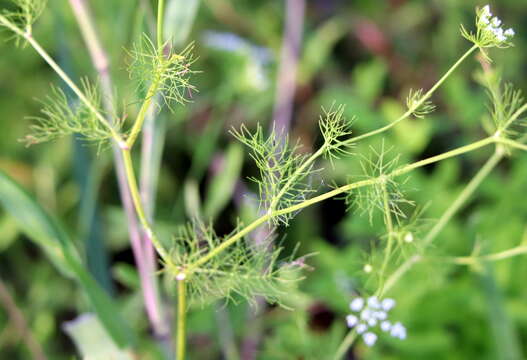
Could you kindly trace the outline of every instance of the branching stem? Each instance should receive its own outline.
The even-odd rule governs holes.
[[[471,256],[457,257],[450,259],[455,263],[461,265],[472,265],[478,262],[483,261],[498,261],[506,259],[512,257],[520,255],[527,254],[527,245],[521,245],[510,249],[495,253],[486,255],[478,256]]]
[[[304,174],[306,169],[318,158],[323,155],[326,148],[327,144],[325,144],[320,147],[320,149],[312,155],[305,161],[302,164],[291,176],[285,184],[280,191],[274,198],[271,203],[269,207],[268,213],[271,214],[275,211],[276,207],[280,200],[288,191],[290,187],[294,184],[296,180]]]
[[[385,182],[387,177],[396,177],[407,173],[417,168],[465,153],[470,152],[490,144],[495,143],[500,140],[492,136],[441,154],[407,165],[401,167],[388,174],[377,177],[348,184],[302,202],[286,208],[273,211],[262,216],[223,242],[217,247],[194,262],[187,267],[186,272],[190,275],[193,270],[221,253],[249,233],[272,218],[294,212],[335,196],[361,187],[368,186]]]
[[[147,219],[141,200],[131,157],[130,149],[122,149],[122,151],[127,179],[134,205],[139,219],[141,223],[152,242],[156,250],[165,262],[170,262],[169,255],[153,231]]]
[[[442,84],[459,66],[464,60],[479,47],[475,45],[466,51],[464,55],[459,58],[450,68],[437,82],[433,87],[428,90],[415,104],[396,120],[385,126],[370,132],[364,134],[359,136],[354,137],[350,139],[345,143],[349,145],[369,137],[384,132],[388,130],[397,124],[410,116],[432,96],[433,94]]]
[[[23,31],[11,22],[4,16],[0,14],[0,23],[7,27],[18,35],[24,38],[34,49],[48,64],[88,108],[94,113],[97,118],[110,132],[114,140],[119,144],[123,143],[122,137],[96,108],[88,99],[86,96],[71,79],[62,69],[31,35],[31,34]]]

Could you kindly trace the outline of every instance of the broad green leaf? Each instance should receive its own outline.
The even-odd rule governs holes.
[[[109,359],[116,360],[133,360],[132,354],[126,351],[121,350],[117,348],[112,340],[97,318],[94,314],[82,314],[75,319],[64,324],[63,329],[72,339],[76,346],[78,351],[84,360],[105,360]]]
[[[13,180],[0,170],[0,203],[17,222],[20,228],[29,238],[40,246],[58,268],[64,273],[75,279],[83,289],[90,303],[108,332],[119,347],[123,348],[131,344],[133,340],[133,334],[120,315],[118,308],[81,263],[80,258],[70,239],[53,218],[24,190]]]
[[[236,182],[239,177],[243,161],[243,150],[241,144],[233,143],[227,149],[220,172],[213,178],[207,190],[206,197],[206,201],[204,205],[204,215],[206,219],[215,219],[219,213],[227,204],[231,198],[235,187]]]

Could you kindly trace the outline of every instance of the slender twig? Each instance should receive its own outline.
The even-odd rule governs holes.
[[[164,42],[163,29],[164,23],[164,19],[165,1],[163,0],[158,0],[157,19],[157,24],[156,28],[157,36],[157,48],[162,50],[162,49]]]
[[[40,344],[37,342],[30,329],[22,311],[17,306],[15,301],[9,292],[3,281],[0,278],[0,302],[6,310],[13,326],[21,336],[29,351],[33,359],[38,360],[48,360]]]
[[[416,110],[424,104],[443,83],[461,64],[464,60],[478,48],[475,44],[463,54],[449,69],[435,84],[432,88],[427,91],[420,99],[420,100],[414,103],[413,106],[397,119],[389,124],[385,126],[359,136],[354,137],[344,142],[348,145],[359,141],[364,139],[381,133],[386,131],[412,115]]]
[[[385,181],[381,182],[383,197],[383,205],[385,221],[386,229],[388,238],[383,262],[381,269],[381,278],[384,274],[387,266],[391,256],[393,246],[394,234],[394,230],[391,212],[389,201],[389,195],[386,184],[386,178]]]
[[[272,213],[267,213],[254,221],[234,235],[224,241],[218,246],[208,253],[203,256],[187,267],[186,273],[191,274],[193,270],[221,253],[252,231],[273,218],[300,210],[307,207],[322,201],[352,190],[362,187],[378,184],[385,182],[387,177],[389,178],[399,176],[407,173],[417,168],[421,167],[472,151],[496,142],[495,137],[491,136],[478,141],[438,155],[410,164],[401,167],[388,174],[377,177],[348,184],[286,208],[277,210]]]
[[[163,137],[156,138],[156,125],[161,120],[157,118],[154,104],[158,101],[159,94],[156,94],[146,113],[145,120],[142,131],[141,154],[140,181],[140,194],[148,223],[154,223],[155,199],[156,186],[160,165],[160,153],[154,150],[163,148]],[[145,261],[147,261],[152,272],[152,283],[158,293],[158,283],[154,273],[157,271],[157,266],[155,252],[152,240],[147,233],[143,233],[143,248]],[[165,5],[164,1],[160,0],[158,4],[156,31],[157,45],[158,50],[162,48],[164,39],[163,28]],[[145,13],[148,19],[148,10],[152,10],[149,4],[143,4]],[[168,334],[169,327],[167,318],[165,322]],[[153,34],[154,30],[152,27],[151,31]]]
[[[177,307],[178,311],[177,318],[177,329],[176,352],[176,360],[185,360],[186,336],[185,332],[186,324],[186,284],[185,280],[178,280],[178,300]]]
[[[334,359],[335,360],[340,360],[346,353],[348,349],[353,343],[357,337],[357,333],[355,329],[351,330],[353,331],[350,331],[339,346],[335,354]]]
[[[500,162],[504,155],[503,151],[499,146],[498,148],[466,186],[454,201],[447,209],[423,239],[423,244],[425,247],[430,245],[438,235],[454,216],[468,200],[486,177],[487,177],[496,166]],[[405,273],[410,270],[413,265],[423,258],[419,255],[415,255],[411,257],[398,267],[386,281],[383,287],[383,293],[387,293]]]
[[[96,108],[94,104],[92,104],[86,96],[63,70],[32,36],[30,33],[25,32],[12,23],[4,16],[0,14],[0,23],[7,27],[18,35],[24,38],[33,48],[59,76],[87,107],[110,132],[114,140],[119,144],[123,144],[124,142],[121,135],[119,133],[106,119]]]
[[[511,147],[525,151],[527,151],[527,145],[523,144],[513,140],[505,138],[499,138],[498,141],[500,143]]]
[[[141,243],[141,236],[137,221],[133,202],[131,198],[126,177],[124,162],[120,152],[120,148],[114,145],[113,150],[118,184],[121,198],[127,221],[134,258],[138,268],[146,311],[156,337],[161,338],[168,338],[169,327],[160,302],[157,281],[155,275],[156,267],[155,258],[150,241]],[[114,113],[114,105],[112,80],[109,70],[109,61],[95,28],[93,19],[85,0],[70,0],[70,4],[80,29],[94,66],[100,78],[102,88],[105,110],[109,113]]]
[[[123,149],[122,152],[128,183],[130,189],[130,193],[132,197],[138,217],[146,233],[151,240],[156,250],[159,254],[163,261],[168,262],[170,261],[169,255],[167,251],[158,239],[153,230],[147,218],[142,204],[131,157],[131,153],[129,149]]]
[[[492,262],[493,261],[498,261],[502,260],[516,256],[527,254],[527,245],[521,245],[510,249],[495,253],[486,255],[476,256],[470,256],[456,257],[448,259],[458,265],[472,265],[479,262],[486,261]]]

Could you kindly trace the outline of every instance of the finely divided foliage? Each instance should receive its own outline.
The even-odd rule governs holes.
[[[488,6],[477,10],[476,35],[462,28],[462,35],[474,44],[425,95],[422,90],[410,91],[407,101],[408,112],[387,126],[352,138],[350,127],[352,122],[344,119],[344,106],[325,108],[318,123],[324,144],[312,154],[305,153],[298,142],[293,142],[273,131],[267,137],[259,124],[253,133],[244,125],[230,133],[252,150],[251,155],[261,175],[251,179],[258,185],[260,198],[260,217],[247,225],[238,224],[230,235],[218,236],[212,226],[196,221],[181,229],[166,252],[146,218],[134,173],[131,150],[144,122],[145,115],[156,96],[162,96],[168,108],[172,102],[184,103],[193,86],[189,84],[192,45],[177,55],[159,39],[157,46],[145,35],[130,53],[130,75],[136,81],[142,104],[130,133],[122,132],[120,121],[114,126],[105,121],[97,88],[86,80],[82,80],[82,90],[78,89],[31,35],[31,25],[44,7],[44,1],[15,0],[18,11],[0,15],[0,23],[28,42],[62,78],[79,97],[81,101],[72,104],[62,89],[53,88],[52,93],[44,102],[43,114],[32,127],[33,133],[25,138],[27,144],[39,143],[77,132],[88,141],[99,143],[112,139],[119,143],[126,170],[127,184],[145,235],[151,240],[162,259],[167,281],[178,286],[178,358],[184,359],[186,297],[192,303],[206,304],[216,299],[230,299],[236,302],[240,297],[254,302],[254,295],[264,296],[269,302],[284,304],[284,298],[294,290],[304,267],[304,260],[281,259],[281,248],[270,239],[261,246],[252,246],[246,236],[259,226],[286,225],[303,208],[338,195],[346,194],[346,204],[356,207],[373,221],[375,211],[379,210],[383,215],[386,234],[378,252],[371,255],[380,259],[380,267],[373,261],[364,270],[375,277],[373,293],[384,294],[388,269],[399,264],[400,254],[406,254],[406,247],[414,243],[420,223],[420,210],[403,222],[414,203],[404,197],[402,186],[406,182],[397,178],[417,168],[490,145],[507,146],[525,150],[526,136],[513,132],[527,108],[520,93],[509,85],[501,86],[499,78],[488,71],[479,78],[487,86],[491,101],[491,136],[447,152],[406,165],[399,165],[399,156],[390,154],[383,141],[379,150],[372,146],[370,156],[362,156],[363,178],[316,196],[315,176],[322,170],[317,163],[323,156],[332,164],[335,159],[352,154],[352,145],[357,141],[382,132],[412,115],[419,119],[425,117],[436,108],[428,99],[458,65],[476,49],[511,46],[510,40],[514,34],[513,29],[503,30],[499,18],[493,17]],[[376,295],[368,298],[366,308],[364,298],[356,298],[349,306],[356,313],[347,317],[348,326],[353,329],[340,346],[335,358],[341,358],[352,343],[356,333],[361,334],[365,344],[372,346],[383,332],[400,339],[406,338],[406,328],[400,323],[389,323],[387,312],[396,304],[393,299],[380,300]],[[391,274],[398,279],[416,260],[409,259]],[[158,18],[158,29],[163,24]],[[377,326],[381,331],[372,331]]]
[[[277,132],[273,130],[267,138],[263,134],[262,126],[258,125],[255,132],[251,133],[243,124],[239,130],[231,130],[232,135],[252,150],[251,156],[260,171],[260,178],[250,178],[258,185],[260,197],[260,207],[271,214],[303,202],[311,197],[317,190],[312,184],[314,175],[323,169],[315,166],[315,160],[322,156],[326,157],[331,163],[342,156],[351,154],[352,143],[349,142],[350,128],[352,121],[348,121],[343,115],[344,111],[344,106],[335,107],[333,104],[328,110],[324,109],[319,121],[319,126],[324,142],[317,152],[311,154],[301,153],[301,145],[297,142],[291,146],[288,137],[282,138],[277,136]],[[275,225],[287,225],[289,221],[298,212],[289,212],[272,217]]]
[[[350,191],[345,198],[348,208],[356,208],[361,214],[367,214],[371,224],[373,221],[374,213],[377,210],[384,214],[385,208],[384,203],[385,197],[387,197],[390,214],[396,218],[398,222],[402,219],[406,217],[403,207],[415,205],[412,201],[405,198],[402,187],[407,180],[398,181],[391,175],[393,171],[397,169],[399,162],[399,155],[392,155],[393,148],[387,148],[383,140],[380,149],[370,147],[371,154],[368,156],[361,155],[361,167],[363,171],[362,178],[369,179],[376,179],[381,178],[384,180],[367,187],[363,187]]]
[[[435,110],[435,105],[431,101],[427,99],[422,102],[423,94],[423,89],[415,90],[411,89],[407,97],[406,102],[408,110],[412,110],[412,115],[418,118],[423,118]]]
[[[251,133],[244,124],[240,129],[231,131],[233,136],[252,150],[250,155],[260,171],[260,178],[253,177],[249,178],[258,185],[260,198],[260,208],[272,211],[286,208],[302,202],[315,191],[311,185],[311,176],[320,170],[315,168],[313,163],[306,163],[310,156],[298,152],[300,146],[298,142],[291,146],[287,137],[283,139],[279,138],[274,130],[268,137],[264,136],[262,127],[258,125],[255,132]],[[294,214],[286,214],[282,216],[277,216],[273,219],[276,225],[281,224],[287,225]],[[295,181],[289,181],[294,177]]]
[[[216,235],[212,227],[196,221],[181,229],[179,233],[175,238],[171,254],[172,261],[165,269],[172,274],[180,274],[189,269],[189,275],[193,278],[188,283],[188,291],[191,302],[202,305],[208,304],[215,300],[226,299],[236,302],[242,298],[250,302],[255,300],[254,295],[262,296],[271,303],[284,304],[291,290],[295,287],[295,283],[302,279],[301,271],[304,266],[301,261],[296,261],[292,256],[286,259],[278,260],[282,249],[273,245],[271,235],[261,246],[250,245],[251,241],[243,241],[216,256],[202,266],[193,267],[194,263],[204,255],[213,251],[226,239],[235,234],[242,228],[241,224],[229,235],[220,237]],[[262,252],[262,246],[269,250]]]
[[[190,76],[193,72],[190,67],[194,61],[192,54],[193,44],[187,46],[184,50],[177,54],[166,44],[159,50],[146,34],[143,34],[140,41],[134,44],[133,48],[129,53],[130,60],[128,68],[131,79],[136,82],[137,89],[139,94],[146,94],[147,97],[152,97],[156,93],[160,93],[168,108],[172,109],[173,103],[177,103],[182,104],[188,101],[191,92],[196,90],[189,82]],[[149,88],[155,91],[148,91]]]
[[[36,122],[30,127],[32,132],[22,140],[27,146],[74,134],[81,134],[83,140],[101,145],[106,142],[112,139],[112,134],[107,125],[101,122],[94,111],[81,102],[72,105],[63,90],[52,85],[51,92],[42,102],[43,106],[41,112],[42,116],[38,117],[29,117]],[[90,83],[87,79],[81,79],[82,89],[86,97],[99,113],[103,113],[101,105],[101,97],[98,88]],[[113,123],[114,128],[118,129],[122,124],[117,119]]]

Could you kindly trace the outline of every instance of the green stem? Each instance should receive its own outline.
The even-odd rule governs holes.
[[[23,37],[33,48],[48,64],[89,109],[89,110],[93,112],[97,118],[110,132],[114,140],[119,144],[124,144],[123,140],[121,136],[108,122],[105,118],[88,99],[85,95],[62,69],[30,34],[30,33],[25,32],[13,24],[4,16],[0,14],[0,23],[4,25],[18,35]]]
[[[335,360],[340,360],[351,346],[355,340],[357,336],[357,334],[356,330],[351,330],[343,340],[336,352],[334,359]]]
[[[153,231],[147,219],[141,200],[133,167],[131,156],[130,149],[122,149],[121,153],[123,157],[126,175],[132,198],[138,217],[146,233],[150,238],[156,250],[165,262],[169,262],[170,260],[168,252],[164,248]]]
[[[128,139],[127,140],[126,145],[128,149],[132,148],[141,130],[146,116],[152,103],[152,100],[157,92],[160,84],[160,79],[156,79],[150,86],[147,92],[146,97],[142,104],[133,126]]]
[[[219,254],[225,250],[230,246],[261,225],[266,222],[273,217],[269,214],[266,214],[257,219],[231,237],[224,241],[218,246],[208,253],[197,260],[193,263],[187,267],[186,272],[191,273],[196,268],[205,263]]]
[[[475,263],[479,261],[497,261],[524,254],[527,254],[527,245],[522,245],[504,251],[492,254],[480,256],[476,256],[456,257],[452,259],[453,262],[460,265],[470,265]]]
[[[527,151],[527,145],[523,144],[513,140],[505,138],[498,138],[497,141],[498,143],[502,144],[515,148],[522,150]]]
[[[388,234],[387,246],[386,249],[383,262],[381,269],[381,278],[383,277],[392,251],[393,245],[393,224],[389,202],[389,195],[386,186],[386,181],[382,182],[383,199],[383,203],[385,222],[386,227]]]
[[[466,51],[464,55],[457,60],[450,68],[435,84],[428,92],[423,95],[419,101],[415,103],[413,107],[407,110],[404,114],[394,121],[387,125],[378,129],[350,139],[345,143],[350,144],[357,142],[366,138],[383,132],[388,130],[397,124],[410,116],[422,105],[423,105],[442,84],[459,66],[468,56],[478,48],[475,44],[470,49]]]
[[[163,33],[164,21],[164,15],[165,1],[163,0],[158,0],[157,24],[157,45],[158,51],[163,52],[164,37]]]
[[[443,214],[439,220],[427,234],[423,240],[423,244],[425,247],[429,245],[434,241],[436,237],[443,229],[464,204],[465,204],[482,182],[490,173],[502,159],[504,155],[503,151],[497,148],[496,152],[492,155],[478,172],[467,185],[454,201]],[[411,267],[422,259],[422,257],[416,254],[407,260],[389,277],[384,286],[383,293],[388,292]]]
[[[188,266],[185,272],[190,275],[193,270],[221,253],[256,228],[265,223],[272,218],[298,211],[314,204],[351,190],[362,187],[381,183],[386,181],[386,177],[393,177],[405,174],[417,168],[468,152],[473,151],[477,149],[496,142],[496,137],[489,137],[473,143],[447,152],[445,153],[404,166],[388,174],[375,178],[360,181],[342,186],[333,190],[307,200],[295,205],[266,214],[257,219],[237,233],[223,242],[217,247]]]
[[[276,206],[281,198],[289,189],[292,184],[303,174],[305,169],[309,167],[314,161],[324,153],[326,147],[326,143],[319,148],[319,150],[309,157],[293,174],[282,188],[280,192],[277,195],[272,201],[269,207],[268,213],[272,213],[275,209]]]
[[[523,112],[527,111],[527,103],[526,103],[517,110],[509,119],[502,128],[507,129]]]
[[[186,338],[185,332],[186,322],[186,284],[184,280],[178,280],[178,302],[177,306],[178,310],[177,319],[177,328],[176,351],[176,360],[184,360],[185,356]]]

